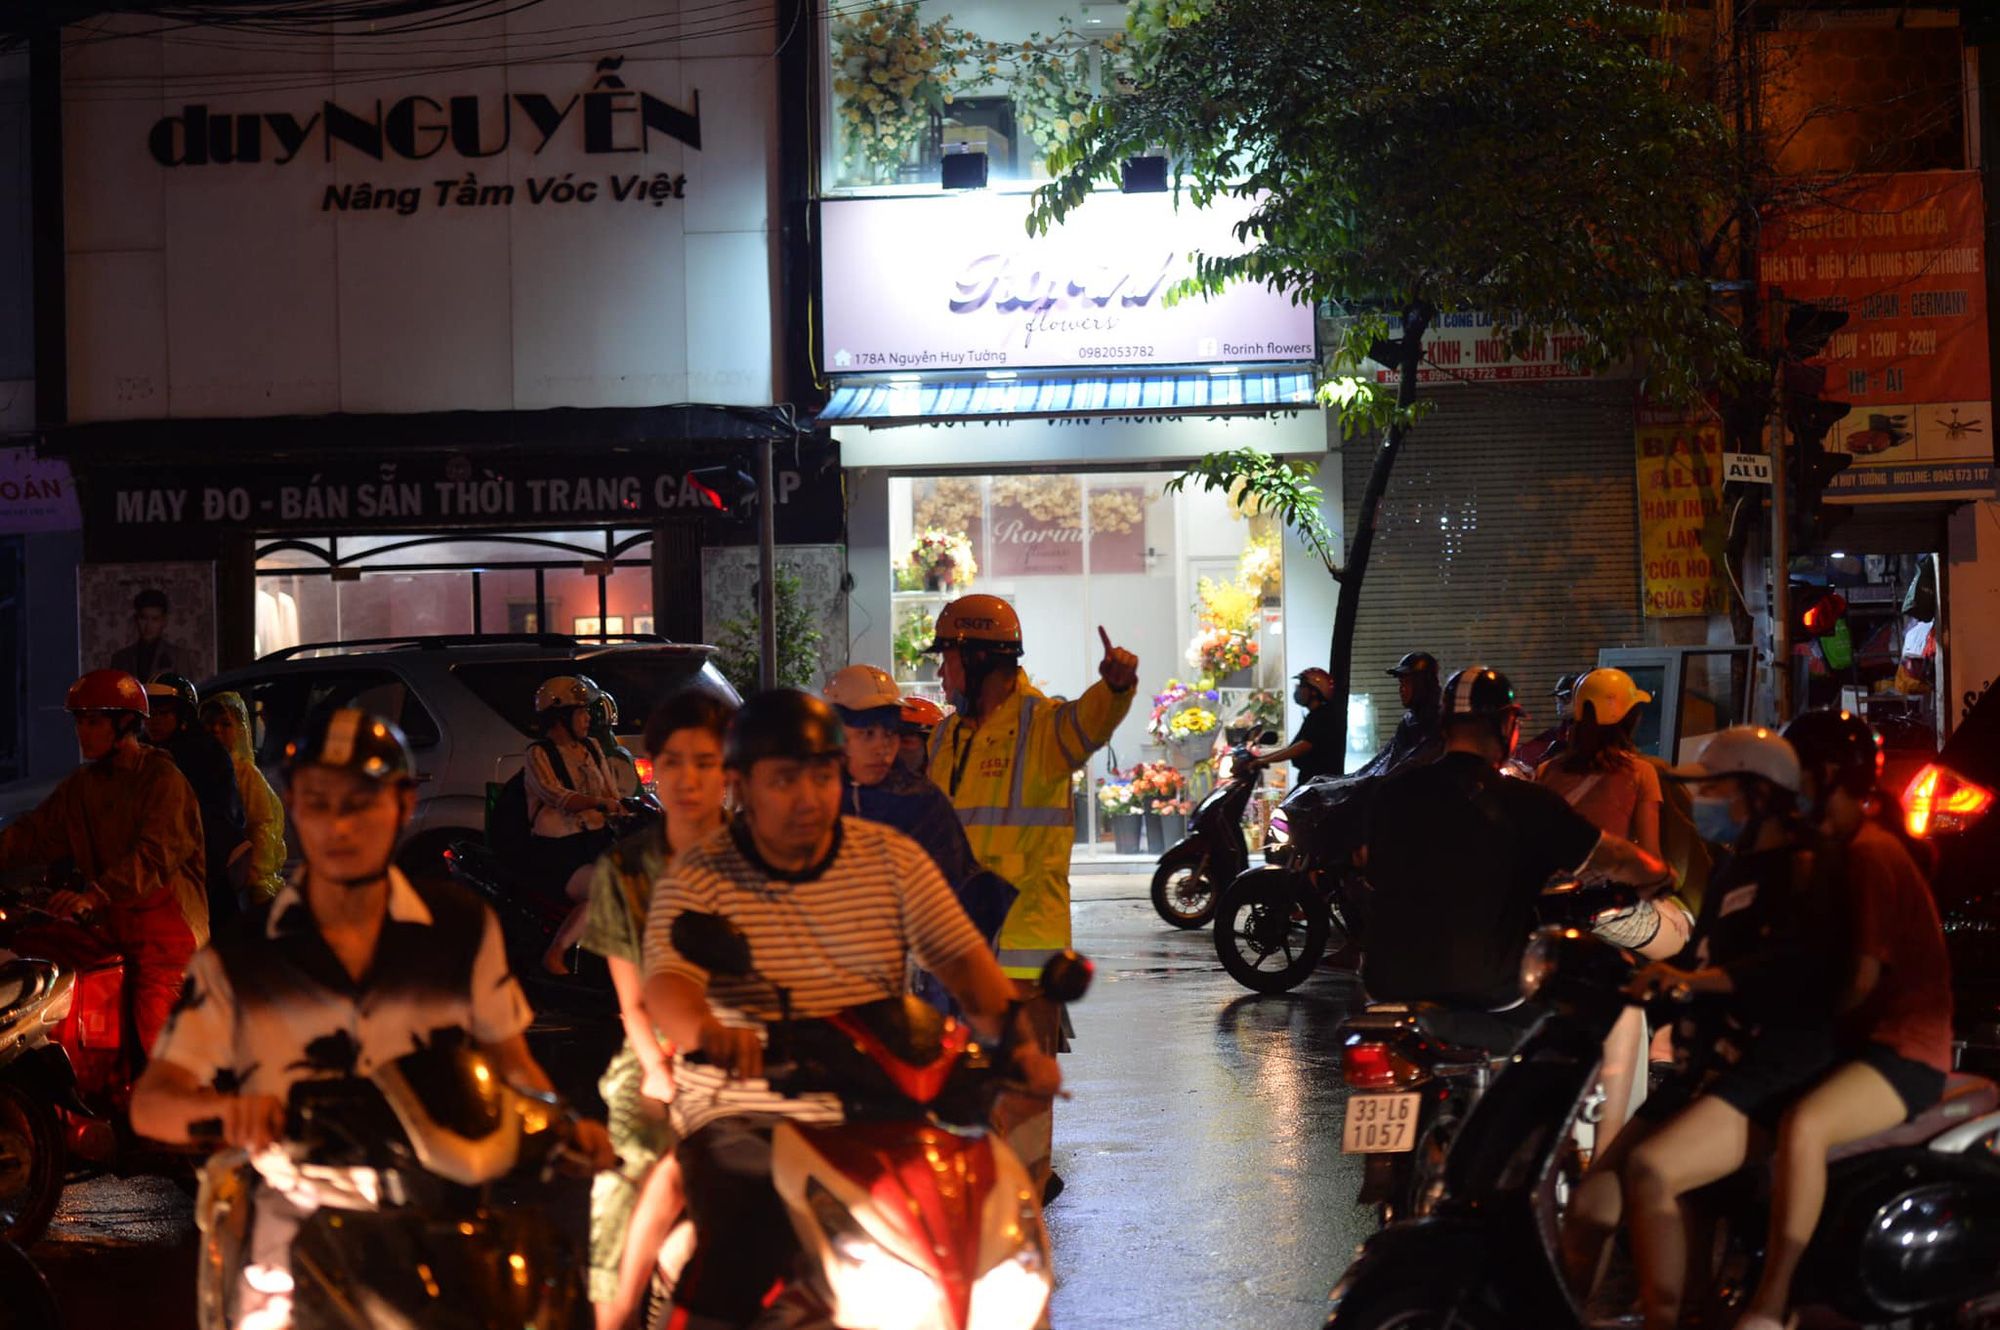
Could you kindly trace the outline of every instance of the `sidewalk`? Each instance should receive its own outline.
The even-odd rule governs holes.
[[[1150,865],[1145,865],[1146,871],[1094,871],[1086,873],[1071,872],[1071,903],[1098,901],[1150,900],[1151,882]]]

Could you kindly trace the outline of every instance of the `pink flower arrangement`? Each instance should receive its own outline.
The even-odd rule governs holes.
[[[1133,802],[1146,811],[1155,812],[1173,811],[1166,806],[1177,802],[1186,790],[1186,781],[1181,772],[1168,762],[1140,763],[1126,774],[1129,780]]]

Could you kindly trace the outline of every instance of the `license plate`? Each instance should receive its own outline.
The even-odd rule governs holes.
[[[1417,1093],[1389,1094],[1353,1094],[1347,1102],[1342,1143],[1343,1153],[1408,1152],[1414,1148],[1421,1095]]]

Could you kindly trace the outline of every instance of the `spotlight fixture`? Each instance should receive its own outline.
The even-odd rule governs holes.
[[[988,156],[982,152],[959,152],[945,155],[941,160],[941,179],[943,188],[950,190],[957,189],[984,189],[988,181]]]
[[[1128,194],[1168,192],[1167,158],[1162,155],[1144,155],[1126,159],[1122,165],[1121,176],[1121,191]]]

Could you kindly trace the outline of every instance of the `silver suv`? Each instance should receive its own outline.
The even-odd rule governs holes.
[[[706,687],[735,702],[738,695],[710,661],[713,648],[645,638],[587,641],[546,634],[408,637],[302,645],[261,658],[252,665],[224,672],[200,684],[201,695],[228,690],[242,694],[252,713],[258,764],[274,780],[286,746],[310,711],[323,706],[353,705],[398,720],[418,760],[419,804],[397,861],[408,873],[441,874],[442,854],[451,841],[484,835],[489,785],[504,782],[521,767],[532,736],[533,697],[545,678],[584,673],[611,693],[618,705],[620,734],[637,753],[639,729],[660,701],[688,686]]]

